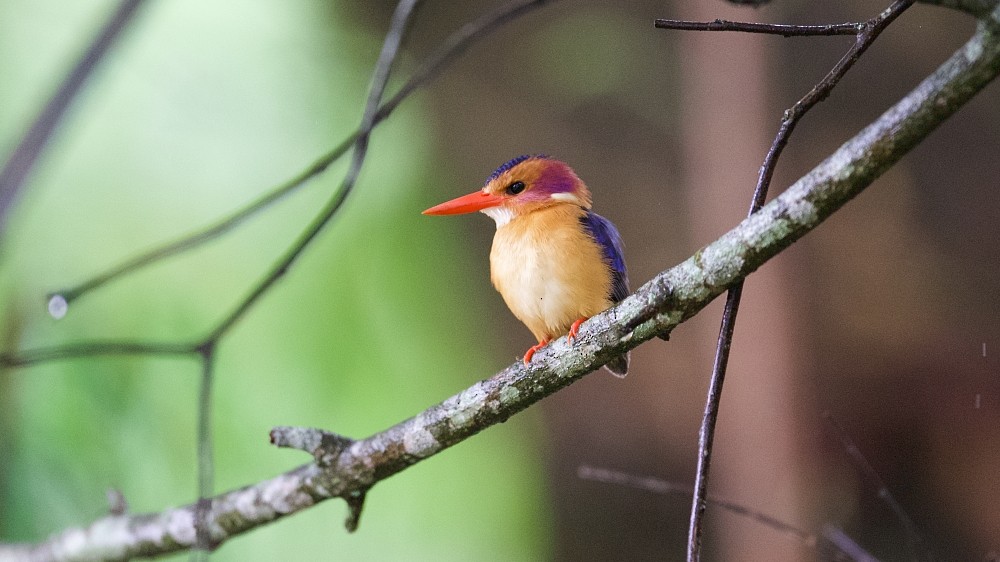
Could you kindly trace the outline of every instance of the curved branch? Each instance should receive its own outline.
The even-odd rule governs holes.
[[[319,158],[303,171],[214,223],[206,226],[126,260],[78,284],[51,292],[47,297],[52,315],[59,319],[65,314],[67,306],[77,299],[116,279],[209,242],[227,233],[321,174],[356,144],[363,131],[359,127],[337,146]],[[460,56],[475,42],[483,39],[507,23],[548,3],[553,0],[515,0],[468,23],[448,36],[403,85],[398,92],[386,101],[374,115],[373,127],[386,119],[410,94],[431,81],[448,65]]]
[[[927,4],[936,5],[965,12],[978,18],[984,19],[988,19],[998,6],[997,0],[917,0],[918,2]]]
[[[213,543],[219,544],[249,530],[337,496],[354,501],[376,483],[511,416],[595,370],[605,362],[655,336],[664,335],[705,307],[708,303],[825,220],[875,180],[1000,73],[1000,9],[995,9],[991,20],[982,22],[973,38],[907,96],[762,209],[682,263],[657,275],[617,306],[587,321],[572,346],[563,338],[542,349],[528,368],[516,363],[439,404],[384,431],[358,441],[336,440],[347,446],[324,458],[330,462],[307,464],[263,482],[213,497],[207,519]],[[195,504],[151,514],[109,515],[84,528],[67,529],[36,545],[0,546],[0,560],[13,559],[30,561],[120,559],[164,554],[189,548],[195,544]]]
[[[124,341],[85,342],[35,349],[19,353],[0,353],[0,367],[24,367],[47,362],[108,355],[125,356],[137,355],[142,356],[175,356],[193,355],[199,352],[200,343],[168,342]]]
[[[230,231],[320,174],[352,148],[361,136],[360,128],[303,171],[265,194],[217,222],[123,262],[77,285],[47,294],[49,314],[58,319],[64,317],[71,303],[86,294],[118,278],[211,241]],[[464,25],[447,37],[393,96],[384,102],[375,114],[372,127],[383,121],[411,94],[434,79],[445,68],[477,41],[481,40],[504,25],[555,0],[515,0]],[[143,354],[141,350],[133,351],[134,346],[127,342],[109,341],[47,348],[17,352],[13,351],[0,353],[0,366],[25,366],[51,361],[98,355]],[[220,325],[197,344],[156,344],[156,347],[180,348],[176,353],[197,354],[198,348],[218,338],[218,333],[228,328],[231,318],[224,318]],[[156,349],[148,353],[165,353]],[[230,314],[243,314],[238,310]],[[252,294],[247,298],[258,298]]]
[[[702,424],[699,433],[699,447],[689,528],[687,561],[699,561],[701,554],[701,542],[707,498],[707,487],[714,444],[715,428],[721,406],[722,392],[744,286],[741,280],[729,290],[724,308]],[[878,16],[854,25],[858,32],[853,45],[848,51],[816,86],[785,113],[777,134],[767,154],[759,172],[757,184],[753,194],[748,215],[752,215],[760,209],[766,199],[778,160],[798,122],[814,106],[828,97],[840,80],[885,29],[899,16],[913,4],[915,0],[896,0]]]
[[[0,171],[0,233],[4,229],[7,213],[58,125],[62,122],[67,110],[77,97],[86,82],[122,33],[132,21],[143,0],[121,0],[118,6],[45,105],[23,136]]]

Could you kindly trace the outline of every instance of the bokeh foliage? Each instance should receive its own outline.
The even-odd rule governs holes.
[[[381,37],[377,31],[353,25],[336,2],[196,2],[188,0],[148,4],[80,98],[28,184],[3,236],[0,262],[0,306],[6,350],[101,339],[189,340],[204,334],[250,287],[335,189],[346,166],[341,164],[224,240],[125,278],[71,305],[67,318],[57,321],[44,314],[44,293],[80,281],[125,257],[203,225],[296,173],[347,135],[358,122]],[[434,169],[432,132],[423,127],[421,100],[412,100],[375,132],[368,162],[350,202],[286,277],[224,340],[219,350],[214,412],[217,491],[245,485],[308,461],[300,452],[275,450],[266,441],[272,425],[312,425],[358,437],[383,429],[470,384],[469,364],[498,365],[505,362],[474,329],[486,306],[478,302],[454,302],[453,294],[475,294],[450,258],[461,240],[418,214]],[[119,488],[137,513],[193,501],[195,493],[195,415],[199,370],[196,358],[97,358],[0,372],[0,541],[36,541],[61,528],[87,523],[105,512],[104,489]],[[231,542],[213,555],[214,560],[349,559],[468,560],[490,551],[509,559],[537,559],[548,550],[546,505],[537,447],[530,438],[539,429],[536,417],[528,414],[381,484],[371,493],[359,532],[348,536],[341,524],[346,509],[334,501]],[[7,153],[41,104],[115,3],[109,0],[24,2],[0,1],[0,146]]]

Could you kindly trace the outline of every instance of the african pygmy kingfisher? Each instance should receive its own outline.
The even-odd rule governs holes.
[[[610,221],[591,211],[591,194],[584,183],[567,164],[543,155],[523,155],[504,163],[491,174],[482,189],[425,210],[426,215],[449,215],[481,211],[494,219],[497,228],[490,255],[491,280],[514,315],[529,328],[539,342],[525,353],[523,360],[526,366],[535,352],[564,333],[572,340],[583,321],[624,299],[629,293],[627,272],[619,233]],[[618,376],[625,376],[628,368],[628,353],[610,360],[605,367]]]

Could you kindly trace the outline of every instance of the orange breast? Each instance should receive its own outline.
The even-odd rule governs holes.
[[[515,316],[527,326],[539,341],[548,340],[565,334],[576,319],[591,316],[608,308],[611,276],[600,247],[586,232],[580,222],[583,210],[573,205],[557,205],[517,217],[497,229],[490,256],[492,281]]]

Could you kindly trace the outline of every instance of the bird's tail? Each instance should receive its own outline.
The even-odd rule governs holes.
[[[614,358],[604,365],[607,370],[616,377],[623,378],[627,375],[629,363],[629,352],[620,356]]]

